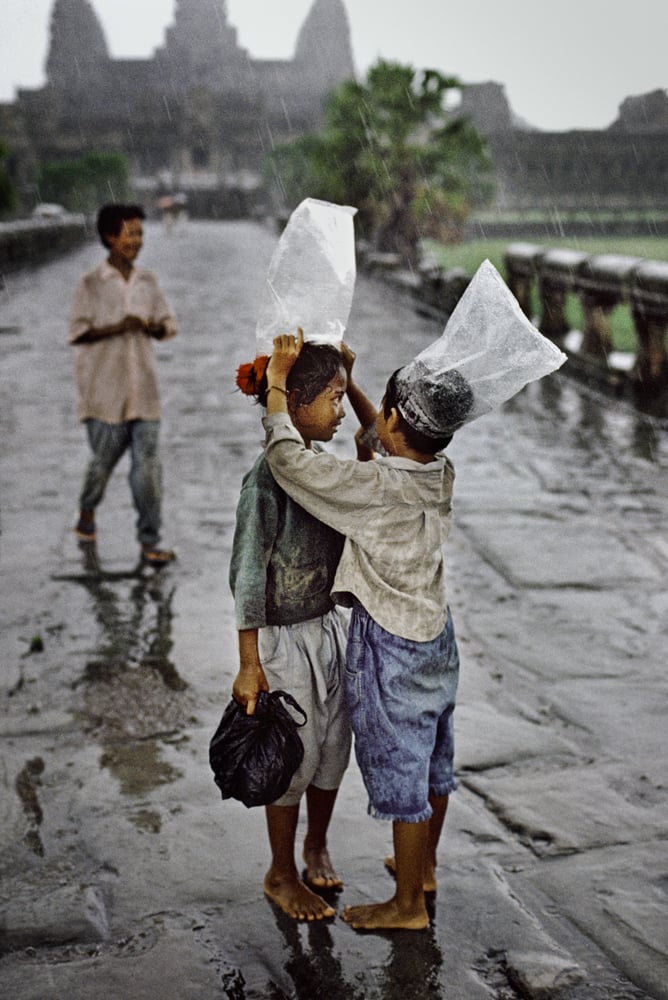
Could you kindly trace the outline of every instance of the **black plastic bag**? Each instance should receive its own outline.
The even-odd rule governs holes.
[[[270,804],[285,793],[295,772],[303,760],[304,749],[298,730],[307,720],[306,714],[291,695],[281,690],[259,693],[254,715],[247,715],[245,708],[233,698],[227,706],[209,747],[209,762],[223,799],[236,798],[248,807]],[[303,721],[298,724],[282,702],[284,701],[303,717]]]

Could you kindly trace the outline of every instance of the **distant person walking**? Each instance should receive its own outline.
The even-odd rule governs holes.
[[[108,258],[83,276],[76,290],[70,325],[69,342],[76,350],[75,368],[80,420],[85,423],[93,456],[87,468],[80,497],[80,514],[74,531],[82,542],[96,541],[95,510],[103,498],[108,479],[121,456],[129,448],[131,453],[130,486],[137,515],[137,534],[143,561],[160,566],[176,558],[172,551],[159,548],[161,521],[162,474],[159,450],[160,406],[158,377],[152,339],[163,340],[177,335],[176,321],[153,272],[134,263],[143,243],[143,222],[145,214],[141,206],[114,203],[103,206],[98,213],[97,228],[102,243],[109,251]]]

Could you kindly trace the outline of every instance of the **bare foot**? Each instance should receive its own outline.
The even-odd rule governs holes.
[[[430,861],[425,861],[425,874],[423,888],[425,892],[437,892],[437,886],[436,867]],[[386,856],[384,859],[384,865],[393,877],[396,877],[396,862],[394,856]]]
[[[309,884],[321,889],[338,890],[343,889],[343,882],[334,869],[328,851],[326,847],[320,848],[308,848],[304,846],[303,855],[306,866],[305,877]]]
[[[424,905],[409,913],[400,911],[394,898],[384,903],[346,907],[342,914],[342,919],[354,929],[367,930],[393,930],[397,929],[422,930],[428,927],[430,918]]]
[[[293,919],[310,921],[328,918],[335,916],[335,910],[330,906],[319,896],[313,892],[299,879],[283,880],[273,877],[268,873],[265,878],[263,886],[265,894],[284,912]]]

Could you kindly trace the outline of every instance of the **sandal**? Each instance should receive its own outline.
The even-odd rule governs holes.
[[[176,553],[170,550],[163,550],[151,545],[142,546],[142,559],[147,562],[154,565],[164,565],[176,559]]]
[[[82,512],[74,530],[79,540],[86,542],[96,542],[96,531],[94,518],[89,515],[86,515]]]

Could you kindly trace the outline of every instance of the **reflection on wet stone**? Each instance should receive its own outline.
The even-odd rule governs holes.
[[[179,733],[192,717],[191,700],[183,694],[188,686],[171,660],[173,603],[176,588],[167,576],[155,571],[142,572],[141,566],[131,573],[104,571],[98,559],[96,545],[80,544],[83,574],[68,577],[68,581],[80,584],[88,593],[101,631],[94,658],[87,662],[81,678],[72,685],[76,688],[83,686],[82,717],[88,731],[93,732],[105,748],[100,760],[101,766],[108,769],[119,782],[121,794],[141,797],[157,786],[177,780],[182,773],[161,759],[161,742]],[[138,828],[158,833],[162,822],[155,811],[140,810],[131,818]]]
[[[328,1000],[362,1000],[365,994],[356,990],[354,986],[345,979],[340,961],[334,951],[331,933],[327,921],[313,922],[304,926],[291,919],[271,901],[267,899],[267,903],[272,911],[278,928],[287,943],[288,956],[284,968],[293,988],[287,994],[272,983],[272,1000],[309,1000],[324,995],[322,985],[326,983],[326,994]],[[305,948],[302,938],[303,934],[307,935],[308,942]]]
[[[382,988],[381,996],[386,1000],[397,998],[404,1000],[440,1000],[444,997],[441,975],[443,957],[432,926],[425,934],[418,934],[408,931],[401,931],[387,936],[391,944],[390,958],[380,977]]]
[[[267,898],[266,902],[285,943],[282,977],[275,972],[260,992],[259,984],[228,996],[242,999],[260,996],[277,1000],[383,1000],[441,1000],[445,997],[443,973],[444,958],[433,925],[425,932],[404,931],[354,935],[342,946],[339,921],[316,921],[304,924],[295,923]],[[350,959],[354,955],[361,958],[365,972],[355,971]],[[376,943],[372,951],[373,959],[360,943],[365,940],[372,940]]]
[[[41,778],[45,765],[41,756],[28,760],[23,768],[16,778],[15,783],[16,791],[29,824],[23,839],[25,846],[34,853],[41,856],[45,853],[39,830],[43,819],[43,812],[38,799],[37,788],[41,783]]]
[[[110,574],[101,570],[94,545],[81,545],[85,574],[68,578],[85,587],[91,598],[96,618],[102,630],[95,658],[88,662],[81,680],[86,686],[84,697],[84,716],[105,743],[126,738],[142,739],[177,731],[187,722],[189,706],[186,699],[175,696],[188,687],[169,657],[172,647],[172,606],[176,587],[159,573]]]

